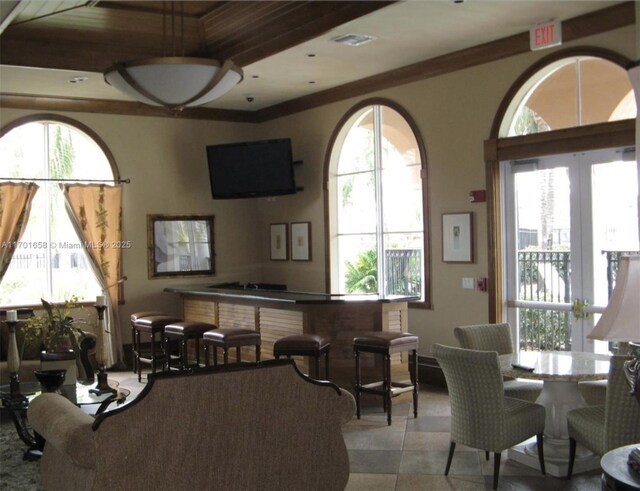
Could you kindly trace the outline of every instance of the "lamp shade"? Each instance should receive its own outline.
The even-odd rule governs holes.
[[[609,303],[595,327],[587,337],[591,339],[626,342],[633,341],[640,341],[640,255],[622,256],[620,260],[616,283],[610,299]]]
[[[180,109],[184,107],[201,105],[218,98],[226,93],[243,79],[243,71],[230,61],[222,63],[212,59],[189,57],[162,57],[124,63],[117,63],[104,72],[105,81],[125,94],[143,103],[156,106],[162,106],[172,109]]]

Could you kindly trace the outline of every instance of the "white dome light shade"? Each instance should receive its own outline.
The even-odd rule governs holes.
[[[172,109],[201,105],[221,97],[243,79],[243,71],[229,60],[223,63],[211,59],[187,57],[162,57],[138,61],[115,64],[104,73],[105,81],[125,94],[143,103],[156,106],[163,106]]]

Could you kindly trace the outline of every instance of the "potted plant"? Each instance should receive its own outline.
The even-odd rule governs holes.
[[[77,297],[73,296],[59,305],[40,299],[45,311],[44,315],[37,315],[28,319],[24,326],[24,335],[25,343],[33,343],[39,345],[42,350],[41,357],[42,369],[68,369],[65,384],[75,384],[77,376],[76,361],[81,352],[81,344],[86,335],[84,331],[76,325],[86,321],[74,319],[70,314],[72,310],[79,307]]]

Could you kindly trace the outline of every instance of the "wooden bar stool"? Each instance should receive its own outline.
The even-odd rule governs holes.
[[[185,370],[189,367],[188,358],[188,340],[194,340],[195,345],[196,365],[198,368],[200,364],[199,341],[207,331],[216,329],[216,325],[202,322],[184,321],[166,325],[164,329],[164,337],[165,357],[167,361],[171,359],[169,344],[170,339],[176,339],[179,343],[179,358],[178,362],[181,369]]]
[[[138,380],[141,381],[141,363],[145,363],[151,365],[152,373],[155,373],[157,366],[165,363],[164,335],[163,335],[165,326],[169,324],[182,321],[182,319],[172,316],[163,314],[138,318],[134,324],[136,343],[138,349],[136,353],[136,363],[138,371]],[[151,348],[149,352],[143,352],[140,341],[141,333],[149,334],[151,339]],[[159,344],[158,342],[157,335],[159,335]]]
[[[275,341],[273,347],[274,356],[277,360],[280,356],[287,356],[289,359],[292,356],[306,356],[315,358],[315,370],[314,374],[316,379],[320,379],[320,358],[324,353],[325,359],[325,379],[329,380],[329,353],[331,345],[329,338],[318,335],[310,334],[301,334],[299,335],[292,335],[286,336]]]
[[[385,332],[377,332],[354,338],[353,345],[356,368],[356,380],[355,387],[357,418],[360,419],[360,394],[365,393],[383,396],[383,407],[387,415],[388,425],[391,425],[392,409],[392,398],[403,393],[413,391],[414,417],[417,418],[418,398],[418,370],[417,359],[418,337],[409,333]],[[383,355],[383,376],[382,381],[361,385],[360,356],[362,352],[374,353]],[[410,381],[393,382],[391,378],[391,354],[409,351],[411,358],[409,363]]]
[[[218,364],[217,359],[217,348],[222,348],[224,364],[228,364],[228,349],[236,347],[236,362],[241,363],[241,347],[246,346],[255,346],[256,356],[256,361],[260,361],[260,350],[261,340],[260,333],[254,330],[237,328],[225,328],[221,329],[215,329],[208,331],[203,334],[203,339],[205,362],[206,366],[209,366],[209,346],[213,347],[214,366]]]
[[[139,349],[137,342],[137,338],[136,334],[135,323],[139,318],[145,317],[161,315],[165,315],[165,312],[155,311],[142,311],[131,314],[130,319],[131,326],[132,346],[132,368],[134,373],[138,373],[137,360],[137,356]]]

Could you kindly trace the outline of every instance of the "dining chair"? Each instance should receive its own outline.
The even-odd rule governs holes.
[[[495,351],[500,355],[513,353],[513,346],[510,327],[508,323],[500,323],[498,324],[483,324],[463,326],[454,328],[454,335],[461,348],[486,351]],[[535,402],[542,391],[542,381],[525,380],[515,379],[504,377],[504,392],[505,396]]]
[[[545,475],[545,468],[543,450],[543,436],[545,420],[545,407],[523,400],[504,396],[502,376],[497,352],[472,350],[435,344],[432,353],[444,373],[449,394],[451,410],[451,436],[449,453],[444,475],[449,473],[455,447],[457,443],[494,453],[493,490],[497,489],[501,456],[501,452],[535,435],[541,471]]]
[[[640,405],[630,393],[630,388],[626,380],[623,369],[623,364],[628,358],[624,356],[612,355],[604,405],[588,406],[571,410],[567,414],[568,429],[570,442],[570,452],[567,479],[571,478],[578,443],[597,454],[602,455],[615,448],[640,441]]]

